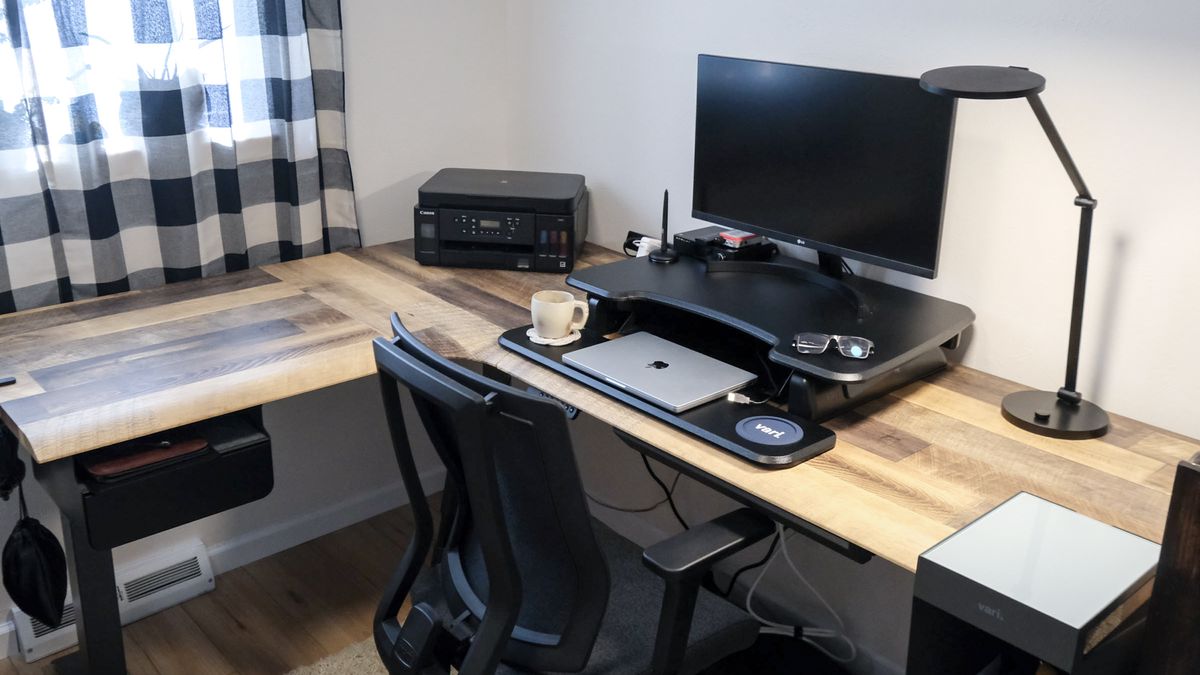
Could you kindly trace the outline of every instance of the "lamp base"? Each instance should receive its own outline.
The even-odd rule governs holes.
[[[1016,426],[1036,434],[1062,439],[1077,440],[1101,437],[1107,433],[1109,424],[1108,414],[1098,406],[1085,400],[1075,405],[1061,400],[1055,392],[1039,391],[1022,391],[1007,395],[1002,402],[1002,412],[1005,419]]]

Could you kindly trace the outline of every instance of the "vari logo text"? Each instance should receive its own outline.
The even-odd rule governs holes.
[[[1005,619],[1000,609],[989,606],[981,602],[977,603],[977,605],[979,610],[983,613],[1002,622],[1006,620]]]
[[[755,429],[765,434],[773,437],[781,440],[786,431],[782,430],[775,430],[770,427],[756,422]]]

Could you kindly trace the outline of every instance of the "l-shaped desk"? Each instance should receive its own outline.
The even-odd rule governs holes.
[[[425,342],[444,355],[477,361],[525,382],[645,442],[660,459],[723,492],[854,551],[879,556],[913,572],[920,553],[1017,492],[1027,491],[1150,539],[1161,540],[1176,463],[1200,452],[1198,441],[1114,415],[1109,435],[1092,441],[1063,441],[1030,434],[1002,420],[998,401],[1019,385],[959,365],[903,388],[824,423],[838,434],[835,448],[805,463],[782,470],[762,469],[499,347],[496,340],[503,331],[528,323],[528,300],[537,289],[566,288],[563,275],[424,267],[413,261],[411,241],[340,252],[206,279],[0,316],[0,373],[17,376],[17,384],[0,389],[3,422],[40,466],[72,471],[75,457],[91,450],[374,374],[370,338],[391,333],[387,318],[393,310]],[[121,651],[109,550],[94,550],[63,518],[72,565],[83,658],[93,672],[110,672]],[[622,259],[619,254],[589,245],[579,265],[588,266]],[[89,573],[107,563],[107,575]]]

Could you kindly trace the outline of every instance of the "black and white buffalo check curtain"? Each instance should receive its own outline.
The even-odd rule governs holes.
[[[242,269],[261,264],[328,252],[359,244],[345,131],[339,0],[0,0],[0,313]]]

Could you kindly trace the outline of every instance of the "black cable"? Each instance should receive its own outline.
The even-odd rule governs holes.
[[[627,513],[644,513],[654,511],[660,506],[666,503],[665,497],[651,505],[643,507],[623,507],[605,501],[594,496],[590,493],[584,493],[588,500],[597,505],[612,510]]]
[[[781,388],[777,387],[771,368],[760,350],[754,350],[755,353],[763,368],[769,384],[771,391],[781,391]]]
[[[763,367],[767,378],[770,389],[768,395],[767,401],[773,400],[779,397],[790,382],[791,377],[795,371],[790,369],[787,374],[783,379],[782,384],[777,385],[770,366],[761,352],[756,350],[755,353]]]
[[[595,504],[613,510],[628,513],[643,513],[652,511],[669,501],[667,496],[651,505],[643,507],[626,507],[620,506],[607,502],[596,497],[589,493],[585,492],[586,497]],[[670,489],[670,493],[672,496],[682,474],[678,472],[673,480]]]
[[[738,569],[732,576],[727,589],[723,592],[718,591],[724,598],[728,598],[734,589],[739,578],[744,573],[756,569],[766,564],[772,557],[780,541],[780,537],[777,532],[772,540],[769,548],[765,555],[759,560],[753,563],[748,564]]]
[[[660,487],[663,491],[669,506],[674,516],[686,531],[691,528],[681,515],[673,499],[673,492],[657,475],[650,464],[648,458],[645,454],[641,454],[642,459],[646,469],[651,477]]]

